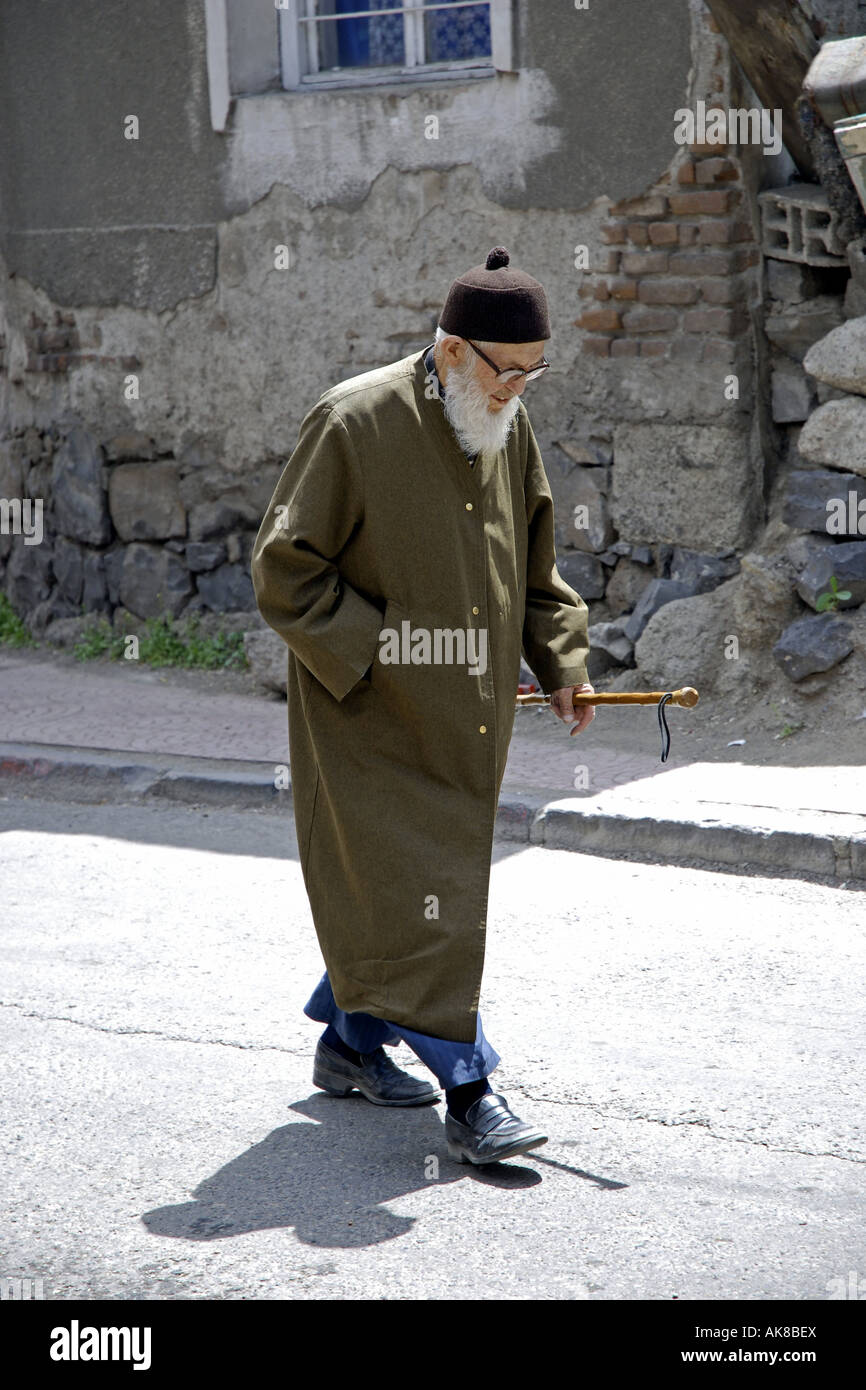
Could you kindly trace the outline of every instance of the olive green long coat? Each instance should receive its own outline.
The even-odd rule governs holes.
[[[447,1040],[474,1042],[485,948],[487,898],[495,814],[513,723],[521,650],[546,691],[587,681],[587,606],[556,570],[552,500],[538,447],[522,401],[505,449],[469,463],[427,378],[422,352],[340,383],[325,393],[302,422],[298,444],[282,472],[253,547],[251,570],[259,611],[288,645],[288,714],[293,796],[301,864],[317,934],[337,1004]],[[475,628],[464,660],[453,634]]]

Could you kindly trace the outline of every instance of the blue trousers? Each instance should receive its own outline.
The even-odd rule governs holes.
[[[479,1012],[475,1043],[455,1042],[416,1032],[405,1027],[361,1012],[346,1013],[337,1006],[326,971],[303,1010],[310,1019],[331,1025],[347,1046],[361,1053],[370,1053],[385,1044],[395,1045],[402,1039],[436,1077],[442,1089],[448,1089],[488,1076],[502,1060],[484,1036]]]

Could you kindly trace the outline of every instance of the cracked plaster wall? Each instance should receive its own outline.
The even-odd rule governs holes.
[[[584,11],[518,3],[515,8],[519,74],[474,81],[311,94],[276,91],[237,97],[224,135],[209,128],[203,4],[145,0],[137,6],[8,0],[0,17],[2,251],[6,261],[7,414],[15,424],[75,414],[107,431],[133,427],[180,447],[179,430],[225,432],[226,466],[239,468],[263,450],[285,450],[314,396],[340,375],[409,351],[429,338],[450,281],[500,239],[548,287],[554,315],[554,354],[564,373],[572,373],[579,343],[570,327],[578,307],[573,247],[596,242],[605,199],[637,195],[671,161],[670,108],[686,98],[692,56],[688,0],[643,7],[619,0]],[[82,350],[68,372],[42,378],[26,372],[24,327],[32,310],[49,322],[54,308],[74,312]],[[124,402],[118,361],[133,356],[141,362],[141,401]],[[537,398],[540,413],[557,412],[569,388],[562,380]],[[141,118],[141,139],[124,141],[120,122],[131,111]],[[293,265],[285,273],[272,269],[274,244],[289,245]],[[439,116],[439,140],[424,138],[425,116]]]
[[[132,8],[82,0],[75,6],[9,0],[0,13],[0,248],[6,263],[0,305],[5,373],[0,373],[0,405],[11,430],[86,427],[101,441],[130,432],[152,439],[156,454],[210,470],[212,490],[246,476],[258,506],[255,469],[274,470],[292,449],[303,414],[332,382],[412,352],[431,339],[450,281],[498,242],[546,285],[551,305],[553,370],[526,394],[557,502],[560,541],[570,545],[569,514],[580,455],[553,447],[629,421],[710,423],[719,418],[748,445],[749,384],[738,412],[723,404],[719,363],[641,359],[607,363],[586,355],[577,323],[586,276],[575,264],[575,248],[590,247],[591,270],[605,271],[604,219],[673,176],[681,152],[672,139],[674,110],[711,91],[720,58],[700,0],[666,0],[651,7],[615,0],[579,12],[570,5],[515,3],[518,76],[297,94],[275,88],[235,96],[225,133],[210,129],[204,5],[148,0]],[[123,140],[122,121],[132,111],[142,122],[139,141]],[[289,248],[289,269],[274,268],[275,247]],[[126,399],[129,372],[138,377],[140,398]],[[438,140],[425,138],[429,116],[439,120]],[[248,0],[262,16],[266,0]],[[605,445],[595,463],[610,463]]]

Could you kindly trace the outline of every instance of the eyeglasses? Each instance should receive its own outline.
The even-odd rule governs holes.
[[[521,376],[525,376],[527,382],[535,379],[544,373],[551,365],[544,357],[541,364],[531,369],[519,369],[515,368],[501,369],[493,362],[477,347],[471,341],[466,339],[470,346],[492,369],[496,374],[496,380],[501,383],[509,383]]]

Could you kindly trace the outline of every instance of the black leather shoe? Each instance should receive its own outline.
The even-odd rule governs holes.
[[[445,1128],[449,1155],[458,1162],[468,1162],[476,1165],[496,1162],[516,1155],[546,1143],[548,1137],[541,1131],[519,1120],[510,1110],[504,1096],[491,1091],[483,1095],[469,1107],[466,1113],[466,1123],[461,1123],[446,1111]]]
[[[320,1039],[315,1053],[313,1076],[313,1084],[334,1096],[346,1096],[355,1088],[374,1104],[389,1106],[412,1106],[430,1103],[441,1099],[441,1091],[401,1070],[389,1059],[382,1046],[368,1054],[361,1054],[361,1064],[357,1066],[327,1046]]]

